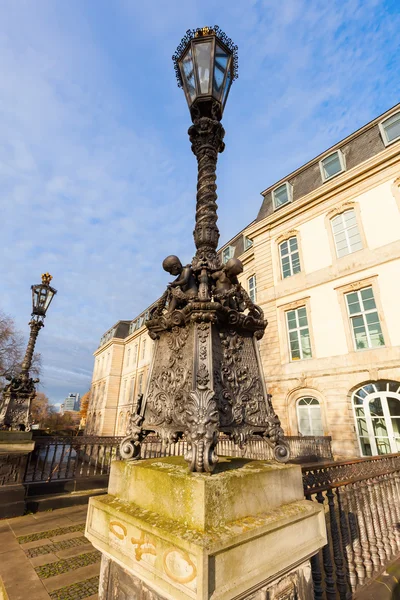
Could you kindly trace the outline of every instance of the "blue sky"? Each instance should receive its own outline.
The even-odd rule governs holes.
[[[103,332],[119,319],[131,319],[161,294],[169,278],[160,266],[164,256],[177,253],[185,263],[191,261],[197,166],[186,134],[190,121],[183,93],[176,85],[171,56],[187,28],[217,24],[239,45],[239,79],[233,84],[224,117],[226,151],[220,156],[218,173],[219,223],[222,244],[254,218],[260,206],[260,191],[400,101],[400,6],[397,0],[313,0],[213,0],[151,0],[145,3],[134,0],[71,0],[67,2],[15,0],[3,3],[0,25],[0,164],[1,214],[0,309],[13,316],[19,328],[27,333],[30,310],[30,285],[39,281],[41,272],[49,271],[58,290],[38,342],[44,365],[41,388],[57,404],[70,392],[89,389],[93,364],[93,353]]]

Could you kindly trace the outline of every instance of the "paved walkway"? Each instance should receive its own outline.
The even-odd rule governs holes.
[[[84,531],[87,509],[87,505],[80,507],[73,507],[5,520],[0,520],[0,575],[7,593],[8,600],[64,600],[98,600],[97,594],[100,565],[100,553],[96,551],[84,536]],[[2,600],[2,592],[0,587],[0,600]]]

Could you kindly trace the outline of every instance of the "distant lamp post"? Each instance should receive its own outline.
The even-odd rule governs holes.
[[[8,426],[13,429],[30,430],[30,409],[31,403],[36,394],[35,383],[39,383],[39,379],[32,379],[29,373],[32,363],[33,355],[39,331],[44,325],[44,319],[51,302],[57,290],[50,286],[52,276],[48,273],[42,274],[42,283],[31,286],[32,294],[32,309],[30,325],[30,335],[20,374],[14,377],[6,377],[11,382],[4,388],[2,405],[0,408],[0,423]]]

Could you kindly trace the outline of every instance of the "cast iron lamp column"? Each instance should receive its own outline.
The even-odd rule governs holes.
[[[241,285],[237,276],[244,271],[240,259],[232,258],[223,265],[217,252],[218,245],[216,171],[218,153],[224,150],[224,130],[220,122],[232,81],[237,77],[237,47],[217,26],[187,31],[173,58],[179,87],[183,87],[193,123],[188,132],[193,151],[198,161],[198,172],[194,237],[196,252],[191,264],[184,266],[177,256],[171,254],[162,261],[164,270],[176,277],[151,311],[146,326],[155,345],[145,393],[131,419],[120,447],[121,458],[139,460],[143,440],[151,432],[155,432],[166,446],[182,438],[186,441],[185,459],[190,471],[212,473],[218,461],[216,449],[221,432],[243,447],[254,435],[264,438],[272,449],[276,460],[287,462],[289,453],[281,426],[265,387],[258,345],[267,325],[262,309],[253,302]]]
[[[44,319],[50,304],[54,296],[58,291],[49,285],[52,277],[49,273],[42,274],[42,284],[31,285],[32,295],[32,309],[30,325],[30,335],[20,374],[15,377],[8,377],[10,382],[6,387],[3,394],[3,401],[0,413],[0,423],[7,425],[14,429],[24,429],[26,430],[30,428],[30,405],[36,394],[35,384],[39,382],[39,379],[32,379],[29,374],[31,367],[35,346],[40,329],[44,326]]]
[[[198,161],[198,170],[196,216],[194,235],[196,254],[192,263],[193,271],[198,273],[200,282],[199,297],[203,300],[209,300],[207,274],[220,269],[220,262],[216,251],[218,246],[219,232],[217,225],[217,199],[216,170],[218,153],[223,151],[225,146],[223,139],[225,134],[221,119],[232,81],[237,78],[237,47],[218,27],[214,26],[188,31],[182,41],[173,57],[178,85],[184,89],[193,124],[188,131],[192,149]]]

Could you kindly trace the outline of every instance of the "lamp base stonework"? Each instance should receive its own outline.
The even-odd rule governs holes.
[[[311,572],[309,560],[326,542],[325,520],[322,507],[304,499],[300,466],[239,459],[221,459],[213,475],[202,473],[188,473],[184,460],[180,456],[136,462],[118,461],[112,464],[108,495],[90,499],[85,535],[103,555],[99,600],[207,600],[255,599],[306,600],[313,597]]]

